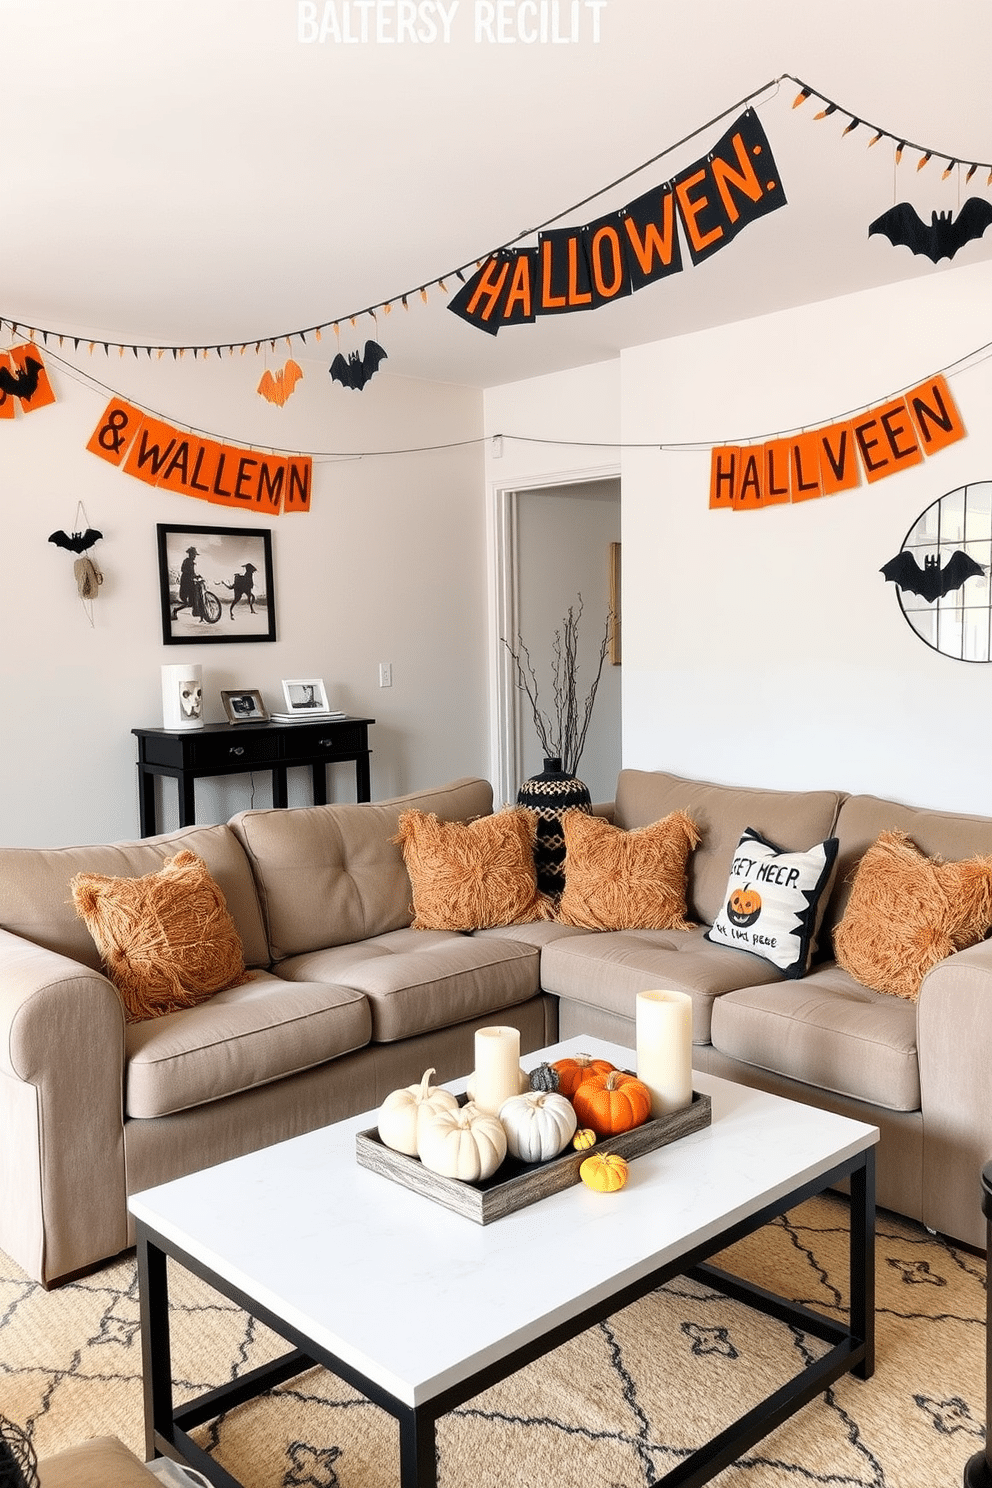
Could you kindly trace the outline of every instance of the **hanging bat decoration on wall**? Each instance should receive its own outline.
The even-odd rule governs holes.
[[[29,355],[25,359],[21,368],[15,372],[11,369],[0,365],[0,392],[26,400],[30,400],[37,390],[39,375],[43,368],[42,362],[36,358]]]
[[[894,246],[909,246],[914,255],[926,255],[935,265],[942,257],[953,258],[957,251],[967,243],[983,236],[992,221],[992,204],[984,198],[969,197],[956,217],[950,212],[931,212],[931,224],[924,223],[913,206],[906,202],[898,203],[873,221],[868,228],[868,236],[878,234],[886,236]]]
[[[984,567],[960,549],[955,551],[942,569],[939,555],[925,556],[922,570],[913,553],[903,550],[880,569],[887,581],[893,582],[903,591],[918,595],[930,604],[962,587],[968,578],[985,573]]]
[[[95,542],[104,536],[101,532],[92,528],[88,528],[84,531],[74,532],[70,534],[61,529],[54,532],[49,536],[48,541],[59,547],[77,553],[82,553],[88,550]]]
[[[294,359],[288,359],[283,368],[278,369],[274,374],[268,369],[264,372],[256,391],[267,400],[282,407],[295,389],[297,382],[305,375]]]
[[[382,360],[387,359],[387,353],[377,342],[367,339],[362,356],[356,351],[350,353],[347,359],[342,353],[338,353],[333,360],[329,370],[332,380],[340,382],[344,387],[361,391],[377,371]]]

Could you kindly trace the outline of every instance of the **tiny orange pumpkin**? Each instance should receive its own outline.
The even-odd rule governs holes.
[[[616,1069],[594,1075],[584,1081],[573,1094],[572,1101],[580,1125],[590,1127],[601,1137],[619,1133],[637,1127],[651,1116],[651,1093],[647,1086],[633,1075]]]
[[[596,1143],[597,1138],[595,1132],[590,1127],[584,1127],[577,1130],[572,1140],[572,1145],[574,1149],[579,1151],[591,1149]]]
[[[558,1075],[558,1092],[570,1099],[581,1084],[594,1074],[605,1074],[616,1068],[609,1061],[592,1057],[587,1054],[580,1053],[571,1058],[565,1058],[555,1062],[551,1067]]]
[[[599,1192],[614,1192],[624,1187],[628,1178],[628,1164],[620,1155],[613,1153],[594,1153],[581,1163],[579,1170],[580,1179],[587,1186]]]

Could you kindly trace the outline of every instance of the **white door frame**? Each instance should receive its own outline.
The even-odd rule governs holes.
[[[501,637],[514,638],[519,628],[518,562],[517,557],[517,496],[522,492],[621,478],[619,463],[598,467],[545,472],[539,477],[519,479],[507,484],[490,484],[487,499],[488,575],[490,630],[490,769],[496,809],[515,800],[521,777],[523,719],[519,691],[515,684],[513,663]]]

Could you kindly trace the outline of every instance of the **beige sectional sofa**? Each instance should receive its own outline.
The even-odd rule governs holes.
[[[781,792],[714,785],[661,773],[625,770],[609,811],[620,828],[637,828],[684,809],[702,834],[689,863],[687,901],[699,928],[679,931],[583,931],[549,920],[470,933],[412,929],[411,886],[395,836],[401,811],[413,807],[456,822],[492,811],[491,786],[474,778],[387,802],[244,812],[222,826],[194,827],[133,843],[54,849],[0,849],[0,1246],[46,1286],[110,1258],[129,1245],[128,1194],[365,1109],[433,1065],[443,1081],[471,1068],[476,1028],[497,1021],[517,1024],[525,1051],[573,1034],[601,1035],[632,1046],[635,993],[663,985],[692,993],[696,1067],[866,1119],[881,1128],[878,1202],[962,1240],[984,1245],[978,1176],[992,1149],[992,943],[953,954],[926,977],[918,1004],[868,990],[830,961],[830,931],[843,912],[850,872],[880,830],[903,828],[925,853],[954,858],[992,852],[992,820],[920,810],[832,791]],[[134,877],[157,870],[182,847],[200,854],[221,887],[243,943],[250,980],[193,1008],[128,1024],[90,936],[74,911],[68,883],[80,871]],[[703,939],[724,900],[731,857],[744,827],[754,827],[782,848],[804,850],[832,833],[840,838],[838,865],[820,937],[821,954],[805,979],[786,980],[762,958]]]

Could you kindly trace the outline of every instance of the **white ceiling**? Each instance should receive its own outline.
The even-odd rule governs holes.
[[[345,0],[300,7],[297,0],[0,0],[5,140],[0,162],[0,317],[88,338],[155,345],[248,342],[343,317],[411,290],[410,307],[342,328],[342,350],[374,337],[386,347],[392,374],[486,386],[611,357],[624,347],[920,274],[933,275],[992,256],[992,231],[938,266],[867,232],[867,224],[896,200],[911,200],[922,212],[956,209],[969,193],[992,197],[982,170],[967,189],[958,170],[942,183],[943,159],[916,171],[918,155],[907,149],[897,172],[891,139],[868,150],[866,129],[841,137],[849,112],[815,123],[815,100],[794,111],[795,83],[761,91],[784,72],[892,134],[968,161],[992,161],[992,6],[985,0],[694,0],[600,0],[600,41],[592,40],[592,7],[579,0],[580,39],[569,43],[475,42],[472,0],[458,0],[449,43],[301,41],[299,15],[345,17]],[[788,206],[759,220],[713,258],[603,309],[542,319],[488,337],[449,312],[436,289],[424,306],[417,288],[556,216],[656,156],[656,163],[562,219],[562,225],[586,222],[635,197],[704,154],[754,95],[788,198]],[[365,0],[367,11],[394,34],[394,0]],[[572,4],[559,0],[560,29],[568,34]],[[517,15],[517,0],[501,0],[508,22]],[[438,10],[421,4],[418,25]],[[350,0],[353,30],[362,11]]]

